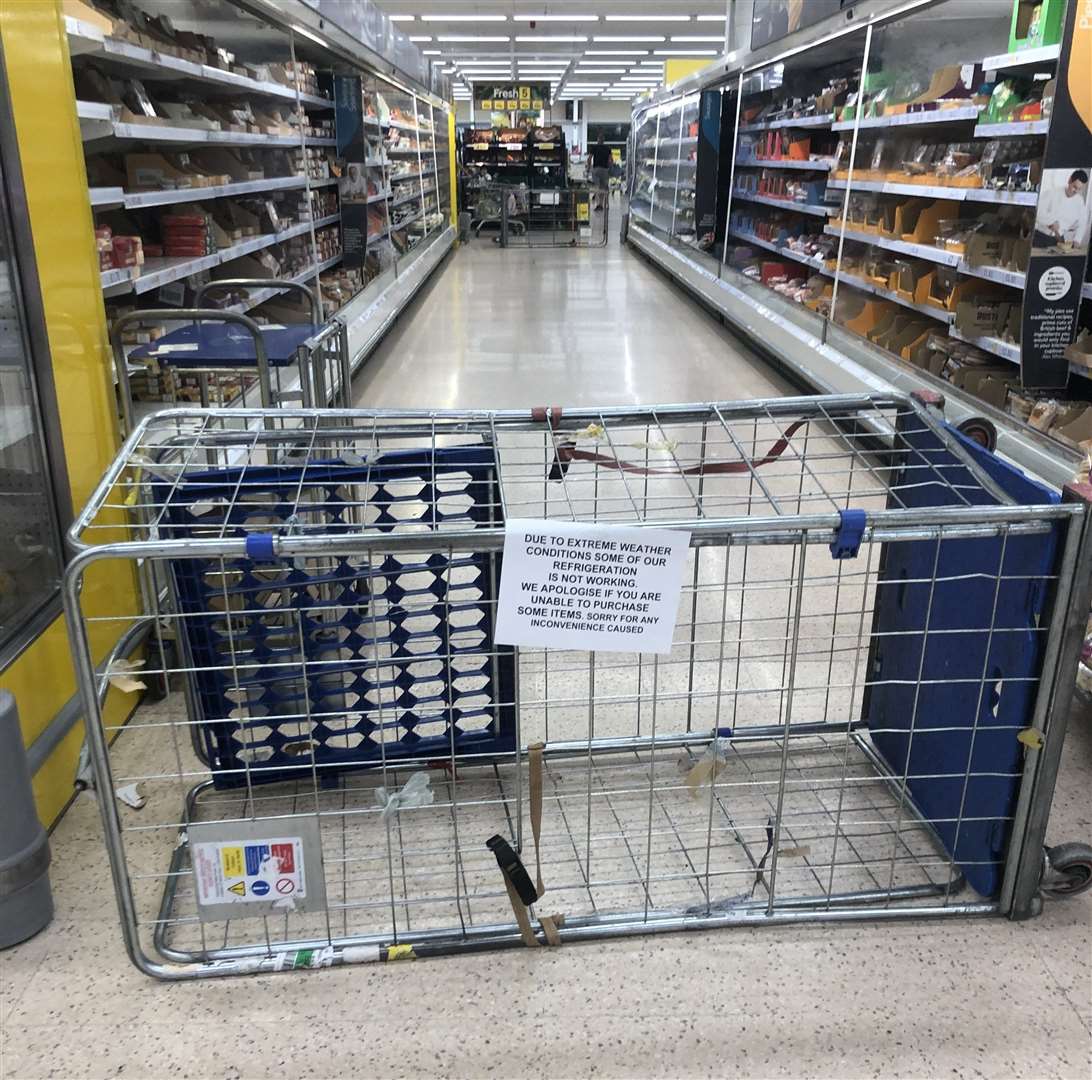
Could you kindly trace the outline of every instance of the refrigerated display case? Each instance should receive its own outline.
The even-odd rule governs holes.
[[[1044,151],[1061,46],[1008,53],[1012,5],[1006,0],[935,0],[893,17],[876,5],[838,33],[825,32],[810,44],[788,39],[780,56],[707,77],[700,89],[721,96],[722,137],[715,195],[718,219],[713,249],[704,253],[680,225],[678,193],[665,173],[664,128],[673,132],[694,91],[651,101],[633,115],[637,161],[631,177],[629,240],[767,347],[777,340],[780,361],[801,380],[823,389],[930,388],[945,393],[952,417],[985,416],[998,428],[1002,452],[1059,484],[1070,476],[1092,437],[1092,353],[1072,345],[1069,384],[1065,389],[1038,392],[1021,386],[1021,306]],[[1092,327],[1092,283],[1085,283],[1081,322]],[[701,187],[705,173],[699,169],[697,198],[707,203],[714,195]]]

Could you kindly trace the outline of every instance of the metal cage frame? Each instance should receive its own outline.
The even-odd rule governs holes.
[[[605,409],[476,411],[169,410],[140,422],[74,524],[63,593],[126,949],[139,969],[165,980],[272,971],[728,925],[995,914],[1024,919],[1038,912],[1045,836],[1092,580],[1092,489],[1069,488],[1061,502],[945,425],[938,399],[866,395]],[[285,581],[337,555],[369,582],[398,573],[388,561],[481,553],[497,578],[507,517],[534,516],[683,528],[691,533],[691,563],[680,616],[683,636],[669,657],[609,662],[593,652],[562,660],[521,650],[511,702],[494,697],[486,709],[514,706],[514,746],[465,752],[388,759],[382,732],[379,757],[319,774],[315,750],[307,750],[288,786],[253,781],[224,803],[212,777],[177,757],[158,774],[129,763],[124,776],[154,783],[165,820],[125,822],[114,798],[113,757],[170,738],[177,756],[198,718],[134,721],[115,733],[104,730],[98,692],[115,671],[96,672],[79,597],[100,560],[214,560],[224,578],[256,558],[274,563]],[[327,900],[313,919],[285,908],[254,918],[204,918],[189,896],[192,835],[210,823],[275,828],[306,819],[316,831],[340,828],[341,845],[322,854]],[[376,496],[354,487],[352,527],[299,526],[322,508],[307,468],[367,468],[404,443],[433,448],[470,444],[497,447],[499,493],[488,524],[422,518],[409,530],[373,523],[414,495]],[[149,494],[156,484],[178,491],[212,458],[229,467],[237,499],[250,467],[303,467],[290,528],[262,523],[256,539],[217,511],[213,524],[173,538],[162,526],[169,500]],[[175,605],[112,620],[155,619],[148,673],[163,682],[194,675],[190,659],[167,655],[187,630]],[[905,646],[918,676],[879,677],[877,642],[914,639],[917,616],[892,629],[881,621],[894,608],[924,612],[919,645]],[[917,722],[918,703],[947,683],[968,683],[974,719]],[[398,802],[408,769],[439,766],[439,805]],[[1018,631],[1029,640],[1021,672],[997,674],[989,667],[1001,638]],[[967,737],[966,767],[923,766],[914,751]],[[941,591],[981,599],[967,624],[936,625]],[[823,553],[845,543],[846,510],[863,501],[852,553],[867,548],[864,570]],[[930,635],[941,656],[974,656],[974,671],[934,678],[926,669]],[[911,696],[909,724],[883,722],[874,701],[884,691]],[[962,790],[957,814],[927,809],[943,784]],[[995,858],[963,854],[960,830],[988,845],[1004,834]],[[1010,769],[975,758],[1003,730]],[[129,862],[163,834],[173,838],[140,873]],[[821,828],[800,827],[802,798],[822,801]],[[932,562],[919,578],[898,569],[900,551]],[[284,666],[310,678],[317,660],[290,652]],[[982,564],[953,571],[946,552],[972,551]],[[826,705],[804,672],[826,663]],[[970,801],[993,806],[998,773],[1009,784],[998,808],[975,814]],[[830,717],[835,668],[850,688]],[[361,708],[380,732],[389,700]],[[548,903],[573,904],[589,902],[563,919],[546,913]],[[745,608],[764,592],[775,598],[773,615]],[[392,925],[358,932],[349,925],[356,914]],[[114,509],[137,507],[120,540]],[[145,476],[150,446],[159,448],[159,477]],[[543,871],[566,880],[543,899]],[[326,722],[308,701],[306,721],[314,733]],[[255,482],[254,505],[268,511],[264,479]],[[993,894],[959,897],[969,878]],[[366,645],[356,664],[388,663]],[[1019,613],[1011,626],[997,616],[1010,601]],[[746,688],[746,668],[767,677],[769,682]],[[479,649],[490,657],[496,649],[487,631]],[[437,924],[410,925],[435,908]],[[243,709],[240,730],[259,721]]]

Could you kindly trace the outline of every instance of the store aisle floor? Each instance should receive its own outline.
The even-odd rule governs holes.
[[[125,956],[94,798],[80,797],[52,836],[57,919],[38,937],[0,955],[0,1077],[551,1077],[1016,1077],[1086,1078],[1092,1032],[1092,896],[1047,904],[1042,917],[1020,925],[996,919],[762,927],[643,937],[423,961],[188,983],[157,983],[138,973]],[[501,252],[482,242],[451,257],[411,312],[375,353],[361,380],[358,401],[375,406],[498,406],[626,403],[771,395],[787,391],[712,319],[626,250]],[[1090,838],[1092,723],[1084,713],[1074,716],[1050,830],[1052,841]]]
[[[357,382],[356,403],[364,407],[527,407],[543,405],[581,406],[779,396],[790,390],[711,316],[671,285],[667,279],[615,240],[605,249],[500,249],[485,235],[454,254],[372,356]]]

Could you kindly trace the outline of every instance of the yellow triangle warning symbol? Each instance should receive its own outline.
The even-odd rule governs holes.
[[[240,881],[228,887],[228,891],[240,897],[245,895],[245,882]]]

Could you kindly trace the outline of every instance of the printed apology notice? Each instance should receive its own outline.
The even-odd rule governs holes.
[[[501,644],[587,650],[666,653],[670,651],[690,538],[690,532],[522,519],[507,521],[495,639]]]

